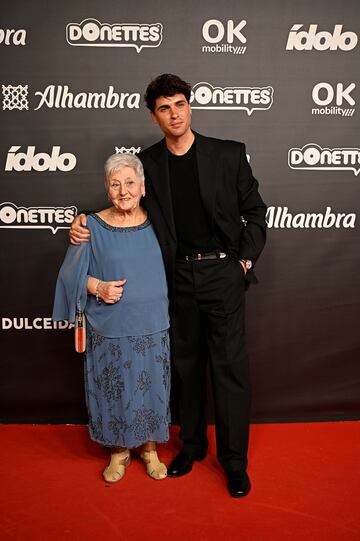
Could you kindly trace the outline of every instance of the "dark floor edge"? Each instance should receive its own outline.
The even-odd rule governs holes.
[[[269,424],[306,423],[331,422],[360,421],[360,413],[356,415],[321,416],[313,417],[309,417],[269,418],[251,419],[251,424]],[[48,421],[35,420],[7,419],[0,419],[0,424],[5,425],[9,425],[13,424],[18,425],[33,425],[62,426],[66,425],[73,426],[85,426],[87,423],[82,420],[66,420],[50,422]],[[173,423],[173,426],[178,426],[178,423]],[[213,421],[207,424],[214,425]]]

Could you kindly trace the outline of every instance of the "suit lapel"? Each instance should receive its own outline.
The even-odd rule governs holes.
[[[216,193],[219,175],[218,176],[219,158],[215,153],[210,139],[195,133],[196,137],[196,152],[199,177],[200,191],[206,212],[213,218],[214,212]]]
[[[153,149],[151,155],[151,159],[146,161],[146,172],[150,179],[157,200],[169,230],[174,240],[176,240],[176,234],[172,203],[169,175],[168,158],[168,152],[164,138]],[[194,132],[196,137],[196,152],[200,190],[205,209],[211,219],[213,219],[218,178],[219,159],[215,153],[210,139]]]
[[[175,224],[174,220],[172,203],[170,186],[168,160],[168,153],[164,138],[153,150],[151,158],[147,163],[146,172],[149,176],[162,213],[172,236],[176,240]]]

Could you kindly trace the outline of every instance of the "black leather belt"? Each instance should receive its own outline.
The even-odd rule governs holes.
[[[219,251],[213,251],[215,252],[200,253],[190,254],[192,255],[181,256],[176,259],[179,261],[195,261],[208,260],[221,259],[226,257],[227,255],[226,253]]]

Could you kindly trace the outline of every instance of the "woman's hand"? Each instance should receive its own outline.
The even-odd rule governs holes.
[[[126,282],[126,279],[117,281],[101,282],[100,283],[97,288],[99,298],[100,298],[106,303],[114,304],[120,300],[123,294],[123,287]]]
[[[104,282],[95,277],[89,276],[87,286],[88,293],[96,296],[104,302],[108,304],[114,304],[120,300],[123,294],[124,287],[123,287],[126,282],[126,279],[115,281],[110,281]]]
[[[71,226],[69,233],[70,243],[74,245],[79,245],[83,242],[88,242],[90,237],[90,231],[86,228],[87,222],[87,218],[85,214],[81,214],[76,216]]]

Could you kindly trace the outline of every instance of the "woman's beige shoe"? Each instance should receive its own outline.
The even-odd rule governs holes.
[[[109,465],[104,469],[103,474],[104,480],[108,483],[115,483],[121,480],[124,476],[126,467],[130,464],[131,460],[130,455],[130,451],[127,449],[121,452],[115,452],[111,453],[111,459]]]
[[[140,454],[141,458],[145,464],[148,475],[154,479],[157,480],[163,479],[167,477],[167,469],[165,465],[159,461],[159,459],[156,450],[152,450],[148,451],[144,450]]]

